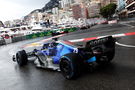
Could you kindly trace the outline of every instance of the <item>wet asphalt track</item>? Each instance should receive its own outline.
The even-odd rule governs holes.
[[[44,38],[40,38],[40,39],[25,41],[12,44],[5,46],[1,46],[0,49],[0,90],[135,90],[135,48],[130,48],[117,45],[116,46],[116,53],[115,57],[112,62],[112,63],[105,67],[103,67],[96,65],[93,71],[91,72],[86,72],[80,77],[76,80],[65,80],[62,75],[58,72],[50,71],[42,69],[38,69],[31,63],[24,67],[18,67],[18,65],[11,60],[11,56],[14,52],[18,50],[18,47],[28,43],[38,41],[43,39]],[[110,35],[118,33],[133,32],[135,32],[135,28],[132,28],[128,26],[116,24],[116,25],[109,26],[111,25],[100,25],[92,27],[90,30],[81,31],[73,32],[65,36],[60,38],[61,39],[66,39],[64,40],[72,39],[88,37],[92,37],[104,35]],[[129,36],[127,37],[123,37],[117,42],[124,44],[131,45],[135,45],[135,36]]]

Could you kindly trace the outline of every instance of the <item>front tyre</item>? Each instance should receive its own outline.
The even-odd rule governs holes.
[[[16,59],[19,66],[22,66],[27,64],[28,60],[27,55],[25,51],[26,50],[21,50],[23,51],[18,51],[16,54]]]
[[[74,53],[69,53],[71,54],[67,54],[63,56],[62,57],[60,61],[60,69],[63,76],[67,79],[73,79],[77,78],[80,74],[81,68],[81,63],[82,65],[81,60],[78,54]]]

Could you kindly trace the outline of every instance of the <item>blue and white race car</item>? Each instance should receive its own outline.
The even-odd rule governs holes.
[[[13,57],[13,61],[15,61],[17,62],[19,66],[23,66],[27,64],[29,59],[32,57],[35,57],[34,60],[33,60],[37,67],[41,67],[42,68],[56,70],[61,71],[62,75],[67,79],[73,79],[78,77],[82,71],[83,70],[88,68],[90,64],[94,63],[95,62],[99,64],[106,64],[110,62],[113,58],[115,54],[115,38],[111,37],[113,36],[108,36],[106,37],[89,41],[86,42],[82,44],[75,43],[68,41],[60,41],[55,38],[53,39],[55,40],[50,43],[45,43],[40,50],[35,49],[31,52],[26,52],[25,50],[19,51]]]

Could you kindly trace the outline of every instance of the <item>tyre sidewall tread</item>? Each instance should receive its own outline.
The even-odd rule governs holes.
[[[17,62],[19,65],[20,66],[26,65],[28,61],[26,52],[23,50],[22,51],[18,51],[16,55],[16,57],[17,59],[18,57]]]
[[[71,54],[67,54],[62,57],[60,61],[60,70],[61,68],[61,64],[62,60],[67,60],[69,62],[69,66],[70,66],[72,70],[70,75],[69,76],[63,76],[67,79],[73,79],[77,78],[80,74],[81,68],[80,69],[81,65],[81,62],[79,61],[81,61],[78,54],[74,53],[69,53]],[[61,73],[64,75],[63,72]]]

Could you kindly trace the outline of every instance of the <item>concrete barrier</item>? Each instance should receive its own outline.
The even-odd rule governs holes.
[[[12,43],[20,41],[26,40],[26,36],[21,36],[19,37],[13,37],[12,39]]]

